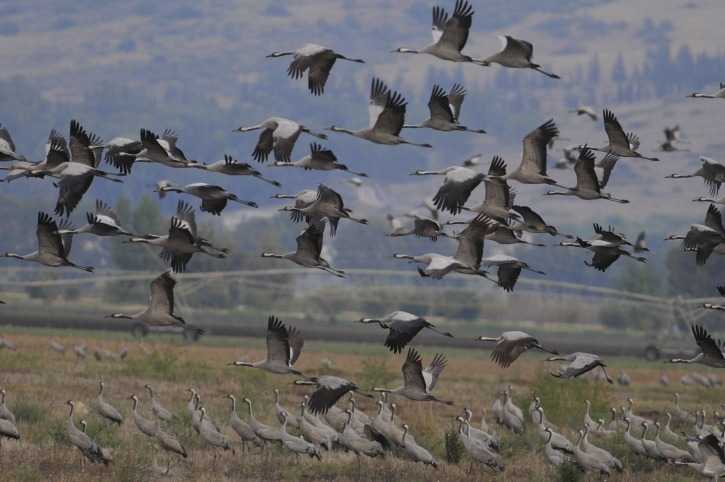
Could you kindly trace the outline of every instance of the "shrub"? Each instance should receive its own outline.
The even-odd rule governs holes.
[[[451,464],[458,464],[462,460],[464,452],[464,447],[462,442],[460,439],[458,431],[454,429],[449,429],[445,434],[446,461]]]

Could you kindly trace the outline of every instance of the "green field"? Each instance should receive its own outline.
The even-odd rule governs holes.
[[[585,399],[593,400],[594,417],[608,418],[608,407],[622,405],[628,396],[635,398],[635,411],[651,418],[661,417],[671,406],[672,393],[680,391],[684,407],[704,407],[712,414],[723,398],[723,390],[680,385],[681,375],[704,370],[646,363],[638,359],[620,358],[608,360],[614,377],[623,369],[633,379],[629,388],[590,380],[558,381],[546,373],[555,367],[546,364],[541,356],[527,354],[509,369],[499,369],[488,360],[488,352],[462,349],[444,349],[450,361],[436,390],[439,397],[456,401],[453,407],[399,400],[402,420],[409,424],[418,442],[429,449],[441,463],[437,469],[390,456],[383,459],[360,459],[340,451],[324,452],[322,462],[297,458],[278,447],[263,457],[256,448],[249,453],[221,453],[209,448],[191,428],[186,410],[186,387],[197,387],[212,419],[225,424],[229,409],[226,393],[253,399],[258,419],[275,424],[271,403],[273,387],[280,389],[285,407],[294,408],[308,390],[292,385],[293,377],[271,375],[257,370],[227,367],[228,362],[242,357],[253,360],[263,358],[263,339],[207,337],[202,343],[187,345],[172,337],[154,337],[138,342],[126,335],[97,332],[15,329],[3,333],[18,345],[17,351],[0,350],[0,385],[8,391],[7,405],[16,413],[22,441],[3,441],[0,458],[4,480],[103,481],[138,481],[158,479],[152,465],[164,465],[167,457],[138,431],[131,417],[129,396],[134,392],[142,399],[141,412],[151,417],[143,384],[154,385],[162,402],[180,416],[168,429],[176,433],[190,453],[189,460],[173,464],[171,480],[364,480],[458,481],[467,480],[588,480],[578,471],[551,468],[543,457],[541,440],[531,424],[524,435],[510,435],[501,427],[495,428],[502,437],[502,453],[507,469],[498,475],[464,457],[459,463],[446,463],[445,433],[453,428],[453,419],[466,405],[474,410],[476,424],[482,409],[488,410],[497,391],[507,384],[512,384],[517,404],[526,411],[533,391],[541,395],[548,419],[570,436],[581,426]],[[364,388],[383,385],[394,386],[399,382],[399,366],[404,357],[391,355],[380,345],[322,342],[308,342],[297,365],[306,374],[331,373],[348,377]],[[612,476],[609,480],[667,481],[697,480],[699,476],[686,467],[667,466],[631,454],[619,435],[610,438],[592,437],[592,442],[610,450],[624,461],[626,472]],[[68,399],[81,401],[76,423],[86,418],[89,433],[114,453],[110,467],[81,464],[81,454],[67,442],[65,431]],[[127,418],[121,427],[110,426],[96,415],[92,409],[100,376],[106,381],[106,396]],[[77,359],[71,347],[86,343],[91,354],[96,347],[118,352],[125,346],[130,351],[125,361]],[[67,347],[65,355],[48,348],[51,337]],[[664,370],[672,383],[667,388],[659,385],[658,380]],[[437,350],[427,347],[421,351],[426,364]],[[358,397],[364,411],[372,413],[372,401]],[[677,426],[680,431],[691,432],[691,427]]]

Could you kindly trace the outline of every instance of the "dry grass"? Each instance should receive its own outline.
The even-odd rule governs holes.
[[[197,387],[212,418],[225,423],[229,408],[225,394],[250,397],[255,403],[255,413],[260,419],[274,424],[269,408],[274,386],[281,390],[285,407],[294,408],[307,390],[292,385],[293,377],[275,376],[254,370],[228,367],[227,363],[242,356],[252,360],[262,356],[262,340],[234,340],[206,339],[204,344],[184,345],[169,341],[137,342],[119,338],[109,340],[83,336],[56,337],[69,348],[77,342],[117,351],[123,346],[130,347],[127,361],[77,360],[72,351],[62,355],[49,350],[47,336],[23,330],[10,336],[18,344],[18,352],[0,351],[1,385],[8,390],[8,405],[16,414],[23,441],[3,443],[0,453],[1,480],[106,481],[154,481],[153,460],[165,465],[166,458],[138,431],[130,418],[120,427],[110,427],[92,412],[99,376],[106,381],[106,398],[130,417],[129,396],[134,392],[142,398],[142,412],[148,409],[143,384],[152,383],[163,403],[177,413],[185,414],[185,387]],[[457,481],[489,479],[517,481],[586,480],[576,472],[556,470],[547,465],[540,452],[541,443],[534,429],[521,436],[503,434],[505,473],[496,475],[464,458],[459,465],[446,464],[445,432],[453,427],[451,419],[465,406],[473,407],[477,420],[482,408],[488,408],[498,390],[507,383],[513,385],[516,401],[525,411],[534,390],[542,397],[548,418],[571,434],[582,418],[584,399],[593,400],[593,417],[608,418],[608,406],[620,406],[628,395],[635,398],[639,412],[655,417],[668,409],[673,391],[680,390],[684,405],[702,404],[714,410],[722,398],[722,391],[685,387],[676,382],[686,370],[667,370],[673,385],[661,388],[657,383],[662,366],[629,359],[611,360],[614,370],[625,366],[634,383],[629,387],[612,387],[586,380],[564,382],[552,379],[540,357],[528,354],[506,371],[493,366],[484,352],[449,350],[450,361],[438,389],[440,397],[455,400],[455,407],[400,401],[402,418],[409,424],[418,441],[432,451],[441,463],[438,470],[391,457],[384,460],[361,459],[339,452],[323,454],[322,463],[294,457],[275,448],[267,458],[255,452],[217,453],[204,444],[189,427],[187,416],[182,415],[169,429],[177,433],[191,454],[188,461],[175,463],[171,480],[224,480]],[[402,356],[393,356],[375,345],[308,343],[298,367],[306,373],[334,373],[349,377],[365,388],[397,384]],[[80,454],[64,438],[68,398],[82,402],[78,417],[87,419],[89,432],[103,445],[113,449],[114,461],[108,468],[81,463]],[[696,475],[685,468],[662,467],[629,455],[621,439],[595,441],[623,458],[629,470],[609,480],[634,481],[671,481],[696,480]],[[369,400],[360,399],[363,409],[370,414],[373,408]],[[432,349],[424,352],[424,364],[435,353]]]

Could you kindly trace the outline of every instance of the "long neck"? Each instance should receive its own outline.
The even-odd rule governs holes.
[[[254,418],[253,410],[251,401],[248,400],[247,402],[250,418]]]
[[[359,133],[355,131],[349,129],[338,127],[332,127],[331,130],[335,132],[345,133],[346,134],[358,137]]]
[[[135,413],[137,411],[138,399],[134,397],[133,399],[132,397],[132,411]]]
[[[418,170],[413,173],[413,175],[444,175],[446,174],[446,170],[441,170],[437,171],[433,170]]]
[[[28,258],[29,258],[30,255],[21,255],[14,253],[5,253],[4,252],[3,257],[19,259],[24,260]]]
[[[286,258],[286,255],[282,254],[269,252],[266,252],[262,254],[262,257],[269,258],[283,259]]]
[[[231,412],[234,414],[236,414],[237,409],[236,408],[236,399],[232,397],[230,397],[230,399],[232,403]]]
[[[69,417],[71,422],[73,422],[74,405],[72,402],[70,405]]]

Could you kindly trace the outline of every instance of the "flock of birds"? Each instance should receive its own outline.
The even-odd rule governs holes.
[[[438,175],[443,179],[426,215],[389,216],[392,237],[413,235],[434,241],[443,236],[457,243],[455,253],[393,254],[393,258],[417,263],[420,276],[440,279],[452,273],[485,278],[506,291],[513,290],[522,271],[546,275],[525,261],[505,254],[483,257],[485,243],[542,245],[524,238],[523,233],[564,237],[561,246],[585,249],[593,255],[586,265],[604,272],[622,256],[644,263],[647,250],[643,232],[632,242],[615,228],[593,224],[594,234],[589,240],[562,233],[529,206],[517,205],[510,183],[551,186],[546,196],[571,196],[587,201],[602,200],[623,204],[630,201],[604,191],[619,158],[659,160],[641,153],[638,135],[625,131],[613,111],[604,108],[602,118],[608,143],[599,147],[582,144],[567,150],[563,167],[573,165],[577,185],[563,186],[547,172],[547,149],[561,134],[551,118],[524,136],[520,164],[510,172],[505,161],[495,154],[486,173],[477,171],[481,155],[441,170],[417,170],[413,176]],[[176,169],[195,169],[228,176],[251,176],[278,188],[281,184],[231,156],[210,164],[186,158],[173,131],[158,134],[142,128],[138,139],[118,137],[106,142],[72,119],[68,139],[52,129],[43,161],[33,162],[19,154],[7,128],[0,128],[0,160],[8,182],[23,178],[50,178],[59,191],[55,211],[60,221],[41,211],[37,217],[37,249],[29,254],[3,253],[3,257],[93,272],[93,266],[80,266],[69,259],[74,235],[123,236],[128,244],[145,244],[161,249],[160,257],[172,268],[151,282],[149,307],[137,313],[108,315],[158,326],[183,325],[185,320],[174,313],[174,272],[184,272],[194,253],[224,259],[230,252],[198,234],[193,206],[180,199],[166,234],[135,233],[125,228],[115,211],[100,199],[79,229],[68,219],[96,179],[117,183],[133,173],[136,163],[153,163]],[[245,398],[249,413],[247,421],[237,416],[235,396],[229,395],[232,407],[229,424],[243,442],[263,446],[277,442],[292,452],[319,458],[322,450],[342,447],[359,455],[375,456],[392,453],[437,467],[436,457],[416,441],[407,424],[398,425],[395,403],[388,403],[388,397],[453,404],[432,394],[447,362],[444,354],[437,354],[426,368],[417,349],[409,348],[402,367],[403,385],[396,388],[373,387],[380,395],[377,415],[365,415],[351,397],[348,410],[336,405],[347,392],[373,397],[350,380],[335,376],[306,376],[294,367],[305,344],[301,332],[270,316],[267,329],[267,358],[258,362],[236,361],[233,365],[299,376],[295,384],[315,387],[297,411],[281,407],[278,392],[275,408],[281,427],[266,425],[255,419],[251,399]],[[685,441],[668,427],[635,415],[631,405],[606,425],[587,416],[574,444],[546,420],[539,398],[535,398],[529,411],[531,422],[544,439],[546,457],[553,465],[572,461],[585,470],[604,473],[622,469],[622,462],[589,441],[589,435],[611,435],[618,431],[634,452],[663,461],[686,464],[715,479],[725,474],[722,426],[706,426],[704,413],[700,412],[687,451],[675,445]],[[434,84],[428,104],[430,117],[417,124],[406,124],[406,99],[374,76],[369,92],[369,127],[354,129],[332,126],[328,130],[384,145],[434,146],[400,136],[404,128],[485,134],[486,130],[461,124],[461,112],[467,90],[457,82],[448,91]],[[275,194],[272,198],[293,200],[279,210],[306,226],[296,239],[296,250],[288,253],[263,252],[261,257],[286,259],[303,267],[322,270],[340,278],[347,275],[322,256],[325,232],[334,237],[341,221],[367,225],[368,220],[355,216],[337,191],[323,184],[296,194]],[[397,48],[400,54],[425,54],[447,61],[535,70],[553,79],[560,78],[532,61],[533,45],[525,40],[504,36],[502,51],[480,60],[463,53],[475,13],[467,0],[456,0],[452,15],[436,5],[433,9],[433,43],[423,49]],[[308,155],[293,161],[293,148],[302,133],[325,141],[328,136],[291,119],[271,117],[258,124],[238,127],[237,132],[261,131],[251,156],[261,164],[274,156],[274,166],[326,171],[338,170],[366,178],[339,161],[333,151],[315,140]],[[671,235],[667,239],[682,239],[685,251],[696,253],[697,264],[704,264],[712,252],[725,255],[725,231],[717,205],[725,205],[725,198],[714,199],[725,177],[725,165],[703,157],[701,169],[689,174],[672,174],[670,178],[703,177],[711,196],[694,200],[710,203],[704,224],[692,224],[686,234]],[[601,357],[581,352],[562,355],[525,332],[510,330],[495,337],[477,338],[493,345],[492,361],[505,368],[529,349],[550,353],[548,360],[565,362],[553,375],[568,380],[599,368],[611,384]],[[273,52],[268,58],[293,57],[287,72],[295,80],[307,76],[310,93],[321,96],[336,60],[365,63],[318,45],[308,44],[295,51]],[[218,185],[201,182],[184,185],[161,179],[154,190],[161,199],[170,193],[199,198],[201,211],[220,216],[229,203],[259,206]],[[453,337],[417,315],[398,310],[382,318],[362,318],[360,323],[377,324],[388,332],[385,344],[393,353],[401,353],[422,329]],[[147,385],[154,419],[141,415],[139,397],[131,395],[135,425],[166,451],[185,457],[189,454],[164,424],[173,418]],[[472,412],[466,408],[457,419],[462,445],[475,460],[502,470],[498,437],[485,427],[471,426]],[[190,388],[189,410],[194,428],[210,446],[231,450],[233,443],[201,404],[199,393]],[[722,343],[713,339],[703,327],[691,327],[700,352],[692,359],[672,359],[676,363],[697,363],[725,368]],[[74,401],[69,401],[68,438],[91,462],[111,462],[111,454],[74,423]],[[519,434],[527,422],[506,389],[492,410],[498,422]],[[20,438],[4,394],[0,408],[0,437]],[[124,423],[120,412],[105,400],[102,380],[96,402],[98,414],[114,423]],[[679,150],[680,128],[667,128],[661,151]],[[467,205],[472,192],[483,182],[486,194],[480,206]],[[439,210],[455,216],[470,212],[470,220],[438,221]],[[574,112],[598,121],[598,113],[584,105]],[[692,98],[725,98],[724,86],[715,94],[693,93]],[[119,171],[114,173],[99,168],[103,160]],[[445,230],[449,225],[466,226],[458,233]],[[650,427],[656,427],[655,439],[647,439]],[[639,439],[632,432],[642,428]]]

